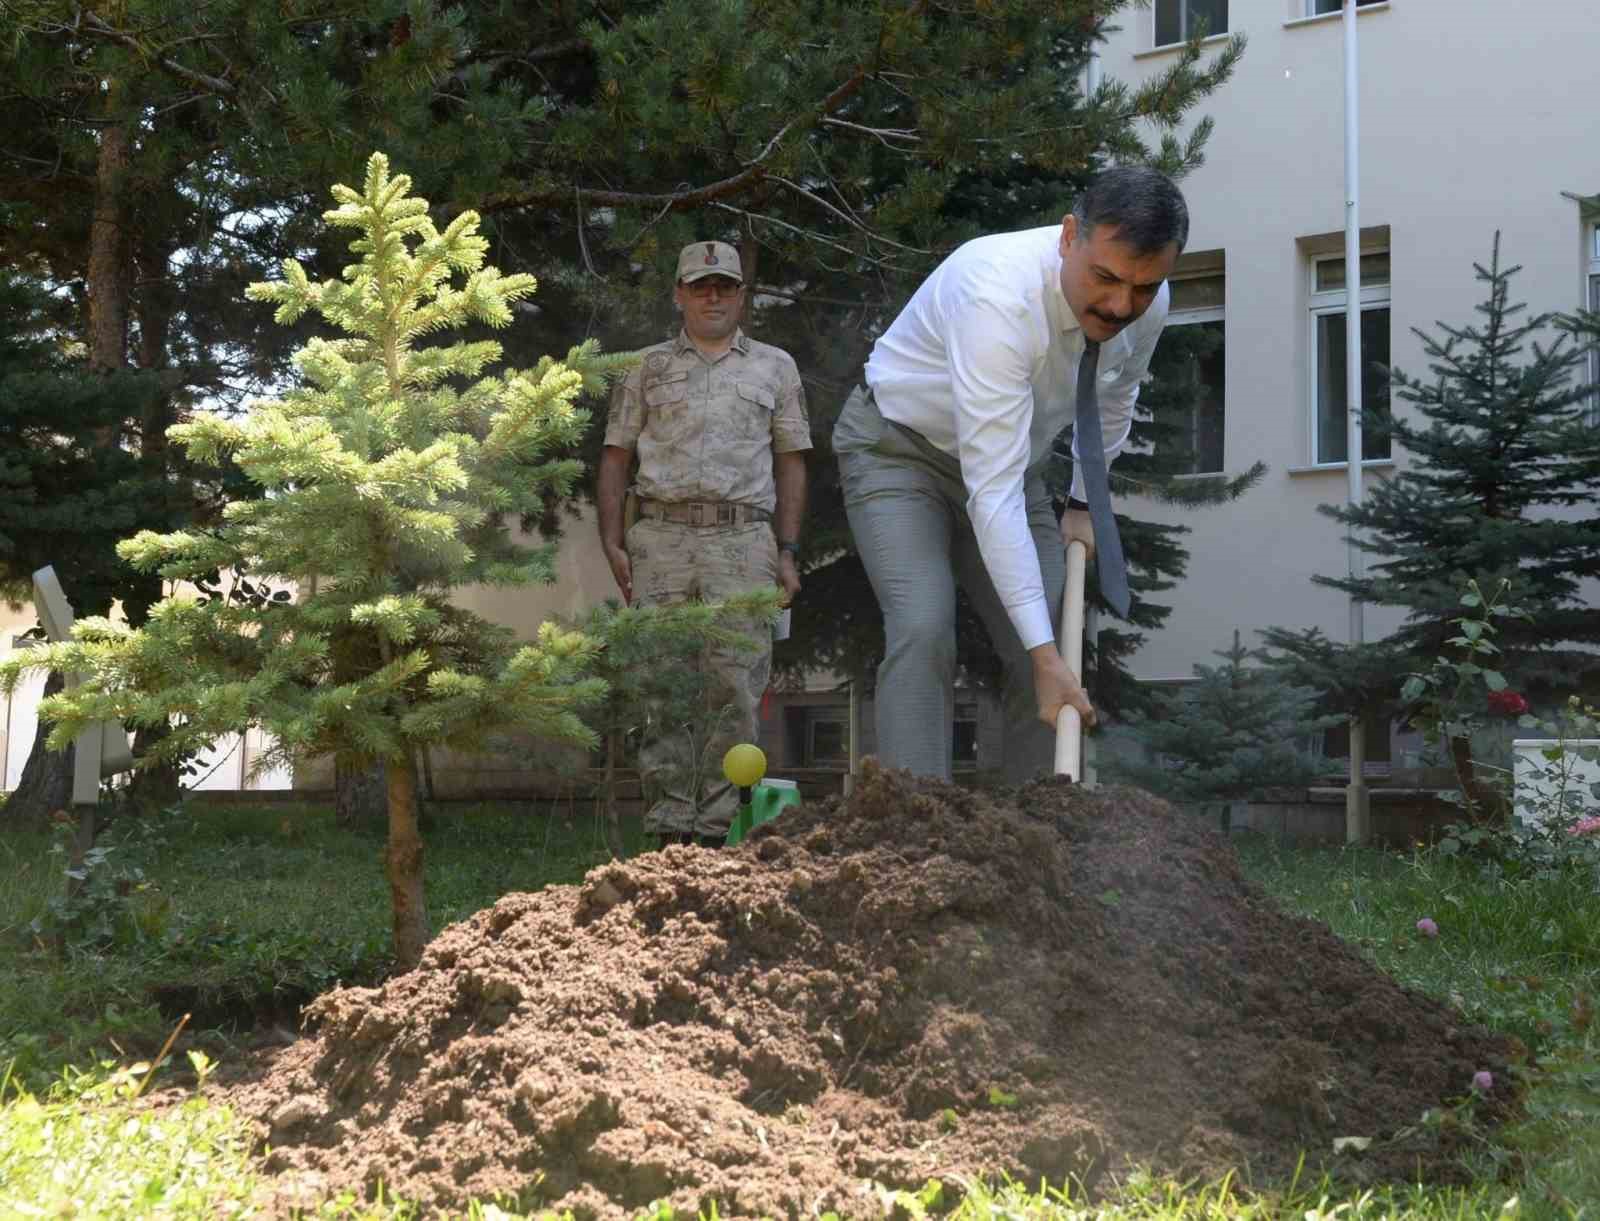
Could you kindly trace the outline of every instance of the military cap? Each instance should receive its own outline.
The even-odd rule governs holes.
[[[677,281],[687,283],[715,275],[725,276],[742,284],[743,280],[740,258],[737,250],[727,243],[714,241],[693,243],[683,248],[678,259]]]

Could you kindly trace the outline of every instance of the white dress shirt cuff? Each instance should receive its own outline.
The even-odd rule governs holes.
[[[1055,635],[1044,596],[1040,594],[1036,600],[1031,600],[1012,608],[1008,612],[1025,650],[1032,650],[1040,645],[1054,643]]]

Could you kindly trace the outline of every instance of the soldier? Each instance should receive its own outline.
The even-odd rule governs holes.
[[[715,241],[692,243],[679,256],[674,298],[684,323],[676,338],[646,350],[640,363],[614,391],[599,469],[597,496],[601,542],[624,600],[643,607],[697,599],[713,601],[774,582],[788,602],[800,589],[797,561],[806,490],[805,452],[812,447],[804,395],[796,364],[785,351],[750,339],[739,326],[745,291],[739,254],[732,246]],[[720,775],[720,759],[729,745],[756,739],[758,706],[771,674],[771,637],[765,626],[752,630],[754,650],[712,649],[708,658],[708,673],[734,715],[719,718],[699,760],[692,759],[684,735],[656,736],[644,745],[640,767],[646,778],[666,790],[646,816],[647,830],[713,842],[725,835],[736,811],[737,797]],[[633,489],[638,518],[625,527],[624,494],[635,453],[639,462]],[[691,783],[698,763],[703,774],[698,785]]]

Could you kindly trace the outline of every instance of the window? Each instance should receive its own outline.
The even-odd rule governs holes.
[[[1155,34],[1154,46],[1163,46],[1182,43],[1201,34],[1210,35],[1225,33],[1228,29],[1228,0],[1155,0],[1154,11]]]
[[[1316,258],[1311,265],[1311,360],[1313,412],[1313,464],[1343,463],[1347,460],[1346,307],[1344,258]],[[1390,410],[1387,368],[1390,362],[1390,276],[1388,252],[1362,254],[1360,261],[1362,395],[1364,411],[1386,417]],[[1386,459],[1391,456],[1391,440],[1369,428],[1363,431],[1363,460]]]
[[[1591,225],[1590,240],[1590,257],[1588,278],[1587,307],[1600,315],[1600,221]],[[1591,352],[1589,359],[1590,384],[1593,389],[1591,397],[1590,423],[1600,427],[1600,349]]]
[[[1171,301],[1167,327],[1151,361],[1152,386],[1141,398],[1149,406],[1158,428],[1157,448],[1173,458],[1170,469],[1179,474],[1210,474],[1224,470],[1225,359],[1225,276],[1219,272],[1174,279],[1170,282]]]
[[[849,767],[849,732],[848,709],[835,706],[807,709],[805,767]]]
[[[1365,723],[1365,752],[1363,764],[1363,776],[1388,776],[1392,770],[1392,742],[1391,723],[1386,719],[1368,719]],[[1342,722],[1323,731],[1322,754],[1329,761],[1341,760],[1347,770],[1349,765],[1350,749],[1350,727],[1348,722]]]
[[[1343,0],[1307,0],[1306,16],[1315,16],[1341,12],[1343,8]],[[1388,0],[1356,0],[1358,8],[1377,3],[1386,3]]]
[[[978,762],[978,710],[976,704],[958,704],[955,709],[952,743],[952,761],[955,768],[975,768]]]

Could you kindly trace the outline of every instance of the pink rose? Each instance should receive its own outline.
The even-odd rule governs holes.
[[[1439,935],[1439,929],[1435,921],[1428,917],[1424,917],[1416,922],[1416,931],[1424,937],[1435,938]]]

